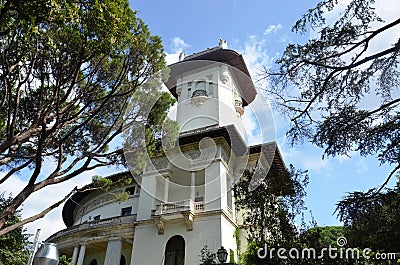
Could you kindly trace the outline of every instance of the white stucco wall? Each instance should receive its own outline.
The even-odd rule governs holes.
[[[86,222],[93,221],[95,216],[100,215],[100,219],[104,219],[113,217],[120,216],[122,208],[132,207],[132,211],[131,214],[137,214],[139,202],[139,198],[140,194],[138,193],[134,195],[129,196],[128,200],[122,201],[115,200],[107,202],[104,202],[98,205],[89,205],[97,199],[104,197],[107,193],[102,194],[96,193],[97,196],[89,196],[90,200],[86,200],[78,204],[81,205],[76,209],[76,213],[74,217],[74,225],[78,225]],[[90,210],[85,212],[83,215],[78,213],[82,207],[86,207],[89,206]],[[109,192],[113,193],[122,192],[123,189],[112,191]]]
[[[157,183],[156,176],[146,176],[142,178],[142,184],[138,207],[137,220],[146,220],[151,219],[151,211],[154,207],[155,203],[155,199],[154,194],[156,194]]]
[[[227,187],[226,182],[226,167],[221,161],[215,161],[206,168],[205,173],[205,209],[208,210],[226,209],[227,205],[227,201],[226,190]]]
[[[87,255],[85,255],[85,259],[84,260],[83,265],[90,265],[90,262],[94,259],[98,260],[97,261],[97,264],[100,265],[104,264],[105,258],[106,249],[100,249],[98,250],[102,252],[96,253],[91,253]],[[126,263],[128,265],[130,264],[132,250],[129,248],[123,248],[121,254],[122,255],[125,257]]]
[[[206,127],[214,125],[225,126],[235,124],[240,135],[244,138],[245,128],[235,109],[234,102],[236,99],[240,99],[240,93],[235,80],[230,70],[224,65],[217,63],[212,67],[204,68],[194,72],[185,73],[178,81],[178,86],[180,91],[178,100],[177,115],[177,121],[180,126],[181,132],[185,132],[200,128]],[[199,102],[191,97],[196,88],[197,81],[203,81],[207,82],[206,89],[208,96]]]
[[[193,225],[193,231],[186,231],[186,227],[184,221],[176,222],[166,222],[165,227],[164,234],[158,235],[156,224],[141,225],[136,227],[135,234],[131,265],[148,264],[163,264],[164,253],[166,244],[169,239],[175,235],[179,235],[183,237],[185,241],[185,265],[200,265],[200,250],[206,245],[215,253],[222,244],[229,252],[229,249],[236,249],[235,241],[233,234],[236,228],[230,223],[220,214],[206,216],[196,218]]]

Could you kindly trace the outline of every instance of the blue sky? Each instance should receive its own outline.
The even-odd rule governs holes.
[[[242,1],[238,0],[206,1],[160,1],[130,1],[130,5],[147,24],[152,34],[161,36],[167,55],[167,60],[171,63],[176,61],[179,52],[190,54],[218,45],[219,37],[227,40],[229,48],[236,50],[244,55],[245,60],[253,76],[253,80],[257,79],[257,74],[262,67],[270,65],[283,51],[286,45],[291,42],[305,42],[311,35],[297,35],[291,32],[291,28],[299,17],[310,8],[314,7],[318,1],[301,1],[295,0],[273,1]],[[275,125],[275,136],[283,155],[286,164],[294,164],[296,168],[309,170],[310,183],[307,189],[306,205],[311,210],[314,217],[319,225],[336,225],[341,224],[333,214],[336,204],[347,192],[365,190],[383,183],[390,170],[389,166],[380,166],[378,161],[373,157],[362,158],[356,153],[352,153],[350,157],[341,156],[322,160],[323,151],[307,143],[293,147],[289,145],[285,135],[288,124],[273,110]],[[398,11],[400,6],[398,2],[391,1],[377,10],[383,17],[388,19]],[[259,128],[253,126],[252,134],[254,138],[252,143],[258,143],[262,141]],[[329,18],[334,20],[334,12]],[[259,103],[266,99],[258,98]],[[250,108],[257,109],[257,105]],[[394,184],[393,180],[389,186]]]
[[[262,67],[269,66],[282,52],[289,42],[305,42],[311,34],[300,36],[291,32],[291,27],[302,14],[315,5],[317,1],[284,0],[280,1],[259,0],[253,1],[227,0],[180,1],[143,0],[141,1],[130,1],[131,8],[135,10],[148,26],[152,34],[161,36],[169,63],[175,62],[180,52],[191,54],[217,45],[220,37],[228,41],[228,47],[242,53],[254,80],[258,79],[257,74]],[[250,134],[250,144],[262,143],[267,140],[277,140],[286,164],[293,164],[296,168],[309,170],[310,183],[307,188],[306,203],[319,225],[335,225],[340,224],[334,215],[335,205],[347,192],[368,189],[381,184],[390,170],[389,166],[380,166],[375,157],[363,158],[354,153],[349,157],[339,157],[322,160],[322,150],[308,144],[291,147],[284,136],[289,124],[273,110],[273,118],[265,113],[265,99],[258,96],[253,104],[247,107],[244,122]],[[108,175],[109,171],[97,170],[85,173],[63,184],[47,188],[32,195],[23,205],[23,217],[31,216],[48,206],[56,199],[60,199],[73,187],[87,184],[93,175]],[[61,206],[44,218],[26,226],[29,233],[34,233],[37,228],[42,228],[41,240],[45,239],[53,233],[65,228],[61,216]],[[400,10],[400,2],[396,0],[383,0],[377,9],[384,18],[398,17]],[[4,191],[16,194],[26,183],[22,174],[14,177],[0,186],[0,192]],[[375,46],[387,45],[388,40],[384,39]],[[255,112],[260,121],[252,118],[251,112]],[[335,13],[331,13],[330,19],[335,19]],[[50,170],[53,162],[47,161]],[[389,186],[395,185],[393,180]],[[310,215],[305,216],[310,220]],[[257,124],[261,125],[261,131]]]

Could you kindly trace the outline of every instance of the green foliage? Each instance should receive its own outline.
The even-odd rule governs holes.
[[[29,253],[26,248],[28,243],[28,236],[23,228],[20,227],[4,235],[0,236],[0,265],[7,265],[11,264],[20,265],[25,265],[27,262],[29,257]],[[11,197],[5,198],[4,193],[0,195],[0,213],[4,209],[11,200]],[[6,223],[6,226],[10,225],[20,220],[20,214],[18,211],[15,215],[8,219]]]
[[[250,243],[247,249],[241,258],[244,264],[268,264],[264,262],[276,262],[272,264],[285,264],[284,261],[276,259],[267,261],[257,258],[257,249],[266,245],[273,247],[282,246],[290,248],[298,243],[299,231],[295,224],[295,220],[298,215],[302,213],[305,208],[303,199],[305,195],[305,188],[308,182],[308,177],[305,171],[296,170],[291,164],[288,170],[283,172],[273,165],[267,173],[263,170],[245,171],[239,182],[234,186],[235,202],[235,206],[243,211],[243,225],[248,233],[247,239]],[[257,178],[262,180],[254,191],[250,191],[249,187],[250,181],[256,174],[266,175],[266,178]]]
[[[59,258],[59,264],[57,265],[74,265],[71,262],[71,258],[67,258],[65,255],[61,255]]]
[[[102,192],[106,192],[113,188],[117,187],[122,183],[126,185],[128,185],[132,182],[133,178],[128,178],[122,177],[122,179],[112,181],[112,176],[107,177],[103,177],[96,175],[92,177],[92,183],[84,189],[92,189],[99,190]],[[116,191],[118,192],[110,192],[114,197],[115,200],[120,202],[125,201],[129,198],[130,195],[129,192],[122,192]]]
[[[145,160],[143,153],[148,151],[151,155],[158,141],[168,134],[163,131],[162,124],[165,120],[171,128],[173,123],[166,119],[166,112],[174,100],[169,94],[158,91],[156,86],[148,90],[144,85],[151,77],[159,81],[165,79],[168,72],[165,68],[165,56],[160,37],[151,35],[145,23],[130,9],[128,0],[92,0],[74,1],[40,0],[36,1],[0,0],[0,95],[0,171],[3,172],[0,184],[23,169],[30,169],[29,181],[25,189],[12,200],[9,205],[0,215],[0,233],[4,223],[29,196],[33,192],[49,185],[57,184],[70,179],[86,171],[101,167],[115,166],[126,167],[127,163],[121,145],[117,145],[112,141],[121,137],[124,127],[124,109],[128,107],[132,97],[152,99],[154,104],[146,107],[147,100],[135,106],[138,115],[134,117],[135,121],[146,129],[146,133],[141,139],[131,140],[132,149],[140,150],[134,156],[139,162],[136,170],[141,171]],[[54,161],[53,168],[44,170],[42,165],[45,160]],[[144,139],[147,150],[142,148]],[[150,112],[142,111],[150,108]]]
[[[257,265],[266,264],[267,261],[264,260],[259,258],[257,254],[258,250],[260,247],[259,245],[254,242],[250,242],[247,247],[246,251],[242,254],[240,258],[239,265]]]
[[[324,247],[333,246],[337,247],[337,238],[345,236],[343,226],[328,226],[322,227],[316,226],[318,227],[313,227],[303,233],[302,237],[310,239],[313,236],[317,237],[312,241],[315,247]]]
[[[212,253],[210,249],[209,249],[207,245],[205,245],[200,251],[200,255],[201,261],[203,265],[207,265],[214,264],[216,259],[216,253]]]
[[[113,181],[111,179],[103,177],[96,175],[92,177],[92,185],[96,188],[98,188],[104,191],[108,191],[111,186],[113,183]]]
[[[245,212],[242,228],[245,228],[248,233],[248,245],[246,250],[240,256],[240,265],[244,265],[289,264],[308,265],[313,264],[317,265],[324,264],[348,265],[353,264],[357,261],[329,257],[328,252],[322,250],[330,245],[335,248],[337,236],[343,235],[343,228],[339,227],[314,227],[309,229],[309,225],[305,224],[303,220],[299,227],[296,223],[296,218],[303,214],[305,209],[303,199],[306,194],[305,189],[308,182],[308,178],[305,172],[296,169],[291,165],[286,172],[282,172],[272,167],[257,189],[250,193],[248,188],[249,182],[255,172],[245,171],[243,178],[234,186],[235,196],[235,204]],[[323,252],[323,258],[301,258],[302,249],[315,249],[317,257]],[[293,258],[289,256],[289,252],[292,248],[299,251],[299,258]],[[283,248],[287,251],[282,255],[287,257],[286,259],[278,257],[277,252],[279,248]],[[280,180],[282,184],[282,187],[273,184],[275,180]],[[282,180],[288,181],[291,185],[285,185]],[[262,257],[265,253],[266,257]]]
[[[383,164],[390,164],[393,168],[381,189],[372,189],[367,192],[357,192],[351,193],[339,202],[337,210],[340,218],[344,223],[344,233],[348,240],[350,246],[373,248],[377,250],[399,250],[398,201],[398,187],[382,192],[382,188],[400,168],[399,130],[400,126],[399,97],[397,92],[400,84],[399,57],[400,47],[400,40],[397,36],[390,42],[381,42],[383,36],[397,34],[396,29],[400,24],[400,18],[390,21],[383,21],[380,17],[374,0],[348,0],[342,10],[338,0],[322,0],[313,8],[309,10],[297,21],[292,30],[303,35],[311,28],[314,37],[304,43],[289,44],[274,66],[265,73],[270,82],[269,96],[275,96],[276,107],[291,121],[291,127],[287,133],[293,144],[306,140],[324,149],[324,156],[350,155],[354,150],[363,156],[373,155]],[[317,228],[303,234],[306,240],[316,245],[324,245],[333,238],[324,231]],[[326,19],[326,12],[336,10],[337,19],[328,23]],[[376,43],[383,44],[377,50]]]
[[[235,256],[234,251],[230,249],[229,252],[229,262],[234,263],[235,261]]]
[[[352,192],[339,202],[336,210],[340,219],[344,224],[345,232],[346,237],[350,246],[362,248],[369,248],[375,251],[384,252],[399,252],[400,246],[400,211],[399,207],[400,201],[400,182],[398,182],[395,188],[384,191],[376,194],[376,190],[371,190],[367,192]]]
[[[282,242],[291,241],[296,235],[295,219],[305,208],[303,198],[305,195],[305,187],[309,181],[305,171],[297,170],[291,165],[288,171],[283,172],[273,166],[270,169],[267,174],[264,170],[252,171],[245,171],[239,182],[234,186],[235,202],[236,207],[244,211],[244,218],[243,225],[249,227],[249,241],[257,243],[262,246],[266,242],[273,244],[279,244]],[[254,191],[249,191],[249,183],[255,172],[259,172],[266,175],[262,182]],[[268,231],[268,237],[264,232]],[[277,185],[279,181],[280,185]]]
[[[316,33],[315,37],[302,44],[289,44],[274,66],[265,73],[271,82],[269,96],[274,96],[276,105],[283,115],[290,119],[291,127],[287,133],[293,144],[306,140],[322,148],[327,156],[349,155],[351,151],[357,151],[363,156],[376,155],[381,163],[387,163],[394,166],[392,174],[400,168],[400,152],[398,148],[400,119],[398,89],[400,82],[399,59],[400,41],[397,37],[391,42],[383,43],[387,45],[376,50],[376,45],[384,35],[394,33],[394,29],[400,25],[400,19],[385,22],[378,15],[374,0],[350,0],[340,13],[336,10],[338,16],[336,21],[328,23],[325,19],[325,12],[340,8],[337,0],[323,0],[296,22],[293,31],[303,34],[310,28]],[[374,103],[370,102],[369,96],[374,96]]]
[[[122,193],[118,193],[114,194],[115,197],[117,201],[121,201],[119,202],[126,201],[128,199],[130,194],[127,192],[120,192]]]

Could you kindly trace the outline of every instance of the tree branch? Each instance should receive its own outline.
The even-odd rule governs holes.
[[[13,230],[26,224],[34,221],[38,219],[42,218],[48,213],[59,206],[65,201],[76,191],[77,191],[77,187],[76,187],[68,193],[65,197],[47,208],[41,212],[28,218],[22,220],[16,223],[6,227],[2,229],[0,229],[0,236],[1,236]]]
[[[314,61],[310,61],[306,59],[303,60],[304,63],[320,67],[338,71],[348,70],[354,68],[372,60],[379,58],[388,54],[398,52],[400,49],[400,38],[397,43],[393,47],[380,52],[367,57],[357,62],[352,62],[351,64],[344,66],[333,66],[320,63]]]
[[[390,173],[383,184],[375,191],[377,192],[374,192],[374,195],[379,194],[382,190],[388,183],[393,175],[400,169],[400,165],[397,165]]]

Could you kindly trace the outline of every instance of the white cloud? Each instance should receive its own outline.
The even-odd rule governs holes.
[[[186,49],[190,47],[190,45],[185,42],[182,38],[178,37],[174,37],[171,42],[170,47],[170,52],[166,52],[166,59],[167,65],[169,65],[175,63],[179,61],[179,57],[180,53],[185,52]]]
[[[245,108],[245,113],[243,117],[243,124],[246,129],[247,137],[247,145],[254,145],[268,142],[275,141],[276,136],[276,132],[275,121],[272,112],[268,103],[263,97],[261,92],[258,93],[255,99],[250,105]]]
[[[266,35],[273,33],[275,33],[279,30],[282,29],[282,25],[279,23],[275,25],[273,24],[268,26],[266,30],[265,30],[263,34]]]
[[[171,54],[166,52],[166,59],[165,57],[167,65],[169,65],[175,63],[179,61],[179,53],[173,53]]]
[[[245,128],[246,134],[246,141],[249,146],[258,144],[262,143],[262,139],[261,132],[257,123],[257,119],[253,112],[252,112],[247,108],[244,115],[242,119],[244,128]]]
[[[348,155],[338,155],[335,157],[338,161],[340,165],[341,164],[348,160],[352,158],[352,157],[357,155],[357,152],[353,150],[354,151],[350,151]]]
[[[291,42],[291,38],[289,36],[285,35],[281,36],[279,39],[279,43],[282,43],[283,44]]]
[[[22,206],[22,218],[26,218],[39,213],[43,210],[64,197],[76,186],[81,187],[91,182],[91,177],[97,174],[93,171],[89,171],[65,182],[44,188],[34,193],[26,200]],[[38,228],[41,228],[40,240],[43,241],[51,235],[65,228],[62,218],[62,205],[50,212],[43,218],[37,220],[24,226],[29,234],[34,234]],[[11,192],[15,197],[25,186],[27,182],[14,175],[12,176],[0,186],[0,193],[5,192],[6,196]]]
[[[178,37],[174,37],[172,40],[171,45],[171,51],[174,53],[182,52],[185,49],[191,46],[185,42],[182,38]]]
[[[253,79],[253,80],[257,80],[257,76],[259,75],[261,70],[266,66],[270,65],[272,61],[265,47],[266,43],[265,39],[260,39],[256,36],[252,35],[247,41],[246,40],[244,49],[241,49],[240,52],[242,54],[246,64]]]
[[[245,112],[243,118],[243,122],[247,135],[247,144],[252,145],[264,143],[275,139],[275,125],[272,114],[267,101],[263,97],[262,93],[258,88],[263,86],[266,84],[261,81],[257,81],[257,79],[261,73],[262,69],[266,66],[271,64],[271,59],[269,56],[265,47],[265,40],[253,35],[245,42],[245,47],[234,49],[241,53],[251,76],[257,88],[257,95],[254,101],[250,105],[245,108]]]
[[[294,164],[295,167],[304,170],[309,170],[311,175],[317,175],[326,177],[330,177],[332,172],[332,159],[326,158],[322,160],[322,150],[315,147],[308,143],[304,143],[298,146],[290,146],[289,140],[287,136],[284,136],[277,139],[278,144],[280,148],[281,154],[285,161],[290,161],[291,164]]]

